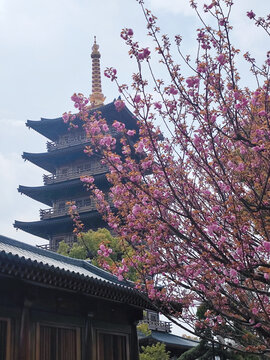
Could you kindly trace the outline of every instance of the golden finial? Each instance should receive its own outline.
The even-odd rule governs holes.
[[[94,38],[94,43],[92,47],[92,51],[91,55],[92,61],[92,93],[90,97],[91,108],[95,108],[103,105],[104,103],[105,98],[103,94],[102,95],[101,82],[100,62],[100,58],[101,56],[99,50],[99,46],[96,42],[96,35]]]

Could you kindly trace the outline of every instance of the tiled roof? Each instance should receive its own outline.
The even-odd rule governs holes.
[[[68,128],[68,125],[64,123],[62,117],[57,118],[53,119],[40,118],[42,119],[39,121],[28,120],[26,124],[29,127],[35,130],[46,137],[54,141],[58,138],[59,134],[67,132]],[[137,128],[137,121],[134,116],[126,106],[122,111],[119,112],[115,109],[114,101],[96,109],[91,110],[89,114],[99,111],[101,112],[103,117],[105,117],[108,122],[111,123],[116,119],[121,122],[125,123],[127,128],[132,129]]]
[[[0,274],[7,275],[24,280],[28,280],[57,287],[84,293],[89,295],[93,295],[123,302],[127,302],[136,306],[145,307],[148,301],[143,295],[133,288],[132,283],[124,281],[120,281],[113,275],[93,265],[88,261],[70,258],[59,254],[50,252],[0,235]]]
[[[199,342],[181,337],[181,336],[174,335],[169,333],[156,331],[152,331],[150,335],[146,337],[141,335],[141,339],[145,340],[150,339],[148,340],[153,340],[156,342],[160,342],[164,343],[168,346],[172,346],[176,348],[183,348],[187,349],[192,348],[198,345],[200,343]]]

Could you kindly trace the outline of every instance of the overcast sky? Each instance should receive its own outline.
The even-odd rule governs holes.
[[[22,152],[45,152],[46,139],[33,130],[28,130],[25,125],[27,119],[38,120],[42,117],[49,118],[60,117],[65,111],[72,110],[71,96],[74,92],[91,93],[91,50],[94,34],[100,47],[102,69],[108,66],[117,67],[122,82],[129,83],[132,71],[136,70],[133,62],[129,60],[126,47],[119,35],[123,27],[133,28],[135,35],[143,46],[150,46],[146,33],[143,16],[138,3],[134,0],[0,0],[0,106],[0,164],[1,174],[0,178],[1,200],[0,234],[33,244],[42,244],[47,242],[20,230],[16,232],[12,225],[14,220],[29,221],[39,220],[39,208],[46,208],[46,206],[18,193],[16,188],[20,185],[35,186],[41,185],[44,171],[28,162],[24,162],[21,157]],[[192,11],[188,5],[188,0],[148,0],[147,5],[159,17],[162,32],[172,34],[183,34],[186,51],[194,51],[193,39],[198,24]],[[235,28],[234,41],[243,50],[248,50],[262,58],[267,49],[267,37],[255,27],[245,15],[247,11],[252,9],[261,16],[270,11],[269,0],[260,0],[255,3],[253,0],[235,0],[236,4],[232,17]],[[113,84],[104,77],[102,83],[107,102],[111,102],[118,94]]]

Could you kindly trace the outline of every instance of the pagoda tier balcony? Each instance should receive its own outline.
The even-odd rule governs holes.
[[[37,248],[39,248],[50,251],[55,252],[57,252],[59,248],[59,244],[55,244],[47,243],[49,244],[36,245]],[[74,242],[69,244],[68,245],[72,246]]]
[[[40,249],[48,250],[53,252],[57,252],[59,248],[59,242],[51,241],[48,243],[40,245],[36,245],[37,248],[42,248]],[[69,247],[73,247],[71,246],[77,241],[73,239],[74,240],[68,240],[70,241],[63,240]]]
[[[94,175],[98,175],[106,173],[108,170],[106,166],[102,165],[99,162],[98,166],[91,166],[90,164],[88,169],[69,169],[63,173],[57,174],[43,175],[43,181],[44,185],[47,185],[56,183],[69,180],[77,179],[81,177],[81,176]]]
[[[90,141],[89,140],[87,137],[85,132],[80,132],[80,133],[69,135],[62,137],[57,141],[53,142],[47,142],[47,148],[48,152],[73,146],[83,144],[85,144]]]
[[[154,321],[150,320],[143,320],[138,323],[142,324],[140,323],[147,324],[149,329],[149,330],[153,330],[170,333],[171,331],[172,326],[171,322],[162,321],[158,320]]]
[[[46,250],[52,250],[51,247],[51,246],[48,242],[47,244],[37,245],[35,246],[38,248],[40,248]]]
[[[55,209],[56,208],[42,209],[40,211],[40,219],[43,220],[59,217],[68,215],[68,214],[70,207],[69,205],[65,205],[65,206]],[[92,211],[97,209],[96,208],[94,204],[95,203],[91,203],[90,199],[88,199],[89,201],[85,204],[80,205],[82,206],[77,205],[77,209],[79,213]]]

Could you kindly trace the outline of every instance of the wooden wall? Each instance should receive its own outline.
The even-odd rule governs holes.
[[[0,360],[134,360],[138,360],[138,349],[136,329],[136,322],[142,318],[142,311],[128,305],[74,293],[63,290],[50,288],[50,285],[43,287],[11,278],[0,278]]]

